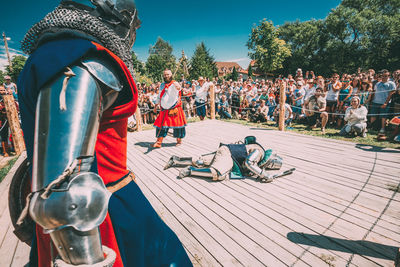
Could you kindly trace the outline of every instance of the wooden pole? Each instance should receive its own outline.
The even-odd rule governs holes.
[[[10,71],[13,71],[11,58],[9,52],[7,38],[5,34],[5,32],[3,32],[3,39],[5,44],[5,48],[9,63],[9,67]]]
[[[12,95],[3,95],[3,99],[4,103],[11,132],[15,151],[17,155],[20,155],[24,150],[25,152],[25,145],[22,132],[20,125],[18,114],[15,103],[14,98]]]
[[[137,129],[138,132],[142,131],[142,125],[141,112],[139,107],[137,107],[135,114]]]
[[[286,98],[285,87],[283,82],[282,80],[282,84],[280,86],[280,98],[279,105],[280,103],[279,118],[279,129],[280,131],[284,131],[285,129],[285,104]]]
[[[211,85],[210,88],[210,114],[211,120],[215,120],[215,96],[214,85]]]

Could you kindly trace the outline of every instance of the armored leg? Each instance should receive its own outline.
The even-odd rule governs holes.
[[[171,167],[184,167],[192,165],[192,157],[185,157],[171,156],[171,157],[168,161],[164,168],[164,170],[165,170]]]
[[[189,176],[194,176],[206,178],[210,178],[215,181],[218,181],[226,179],[227,175],[220,175],[218,171],[213,168],[198,168],[191,166],[190,166],[181,170],[179,174],[179,178],[183,178]]]

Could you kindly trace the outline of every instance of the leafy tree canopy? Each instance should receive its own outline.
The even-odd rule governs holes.
[[[331,11],[325,19],[302,22],[297,21],[286,23],[279,27],[279,38],[283,39],[291,46],[292,56],[287,58],[284,63],[284,70],[288,73],[293,73],[299,67],[305,70],[313,70],[326,76],[334,72],[345,72],[354,73],[359,66],[364,69],[373,68],[378,70],[385,68],[394,70],[400,66],[400,32],[398,28],[400,21],[400,0],[343,0],[339,6]]]
[[[149,52],[149,56],[146,63],[146,70],[149,77],[156,81],[162,81],[162,75],[163,71],[167,68],[173,71],[175,67],[176,62],[176,58],[172,53],[173,49],[171,45],[160,37],[156,41],[155,45],[150,47]]]
[[[217,69],[214,57],[210,55],[210,51],[206,48],[205,44],[202,41],[202,43],[196,46],[196,49],[190,61],[190,67],[189,71],[191,79],[198,79],[199,76],[207,77],[211,79],[218,76],[218,69]]]
[[[250,51],[249,54],[250,58],[256,60],[258,69],[262,72],[273,72],[282,69],[284,60],[291,55],[291,51],[289,47],[284,40],[278,38],[278,30],[274,26],[272,22],[264,19],[264,20],[260,22],[260,25],[253,27],[247,45]]]
[[[24,66],[27,59],[27,58],[21,55],[16,55],[15,57],[14,55],[11,61],[12,65],[12,71],[9,65],[6,66],[6,71],[7,75],[11,76],[11,78],[13,82],[17,82],[18,78],[18,77]]]

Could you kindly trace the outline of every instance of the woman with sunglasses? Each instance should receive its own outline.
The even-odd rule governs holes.
[[[352,94],[353,89],[350,83],[350,75],[343,75],[344,79],[342,82],[342,86],[339,92],[338,103],[337,112],[343,115],[346,109],[346,108],[350,106],[350,101]],[[337,127],[341,127],[343,117],[341,116],[340,115],[337,121]]]

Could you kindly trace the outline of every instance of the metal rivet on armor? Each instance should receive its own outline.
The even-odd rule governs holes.
[[[71,204],[69,208],[71,210],[73,210],[77,208],[77,205],[75,204]]]
[[[70,247],[69,250],[72,251],[74,250],[73,247]]]

